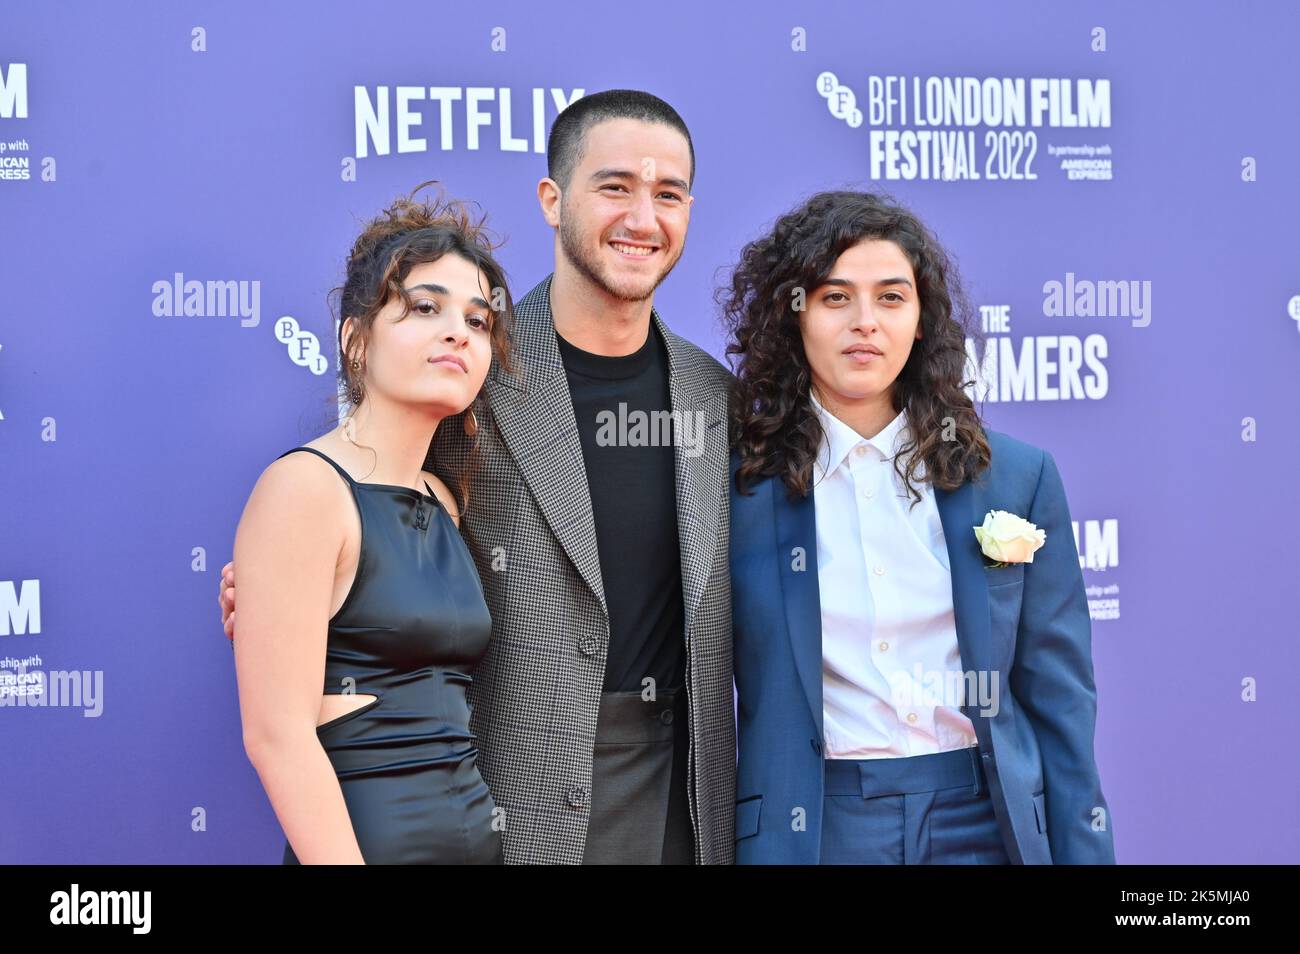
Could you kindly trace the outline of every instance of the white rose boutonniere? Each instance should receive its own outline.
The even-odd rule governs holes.
[[[999,567],[1016,563],[1033,562],[1033,553],[1045,543],[1045,531],[1023,518],[1006,511],[994,510],[986,513],[982,526],[973,528],[983,553],[995,562],[992,566]]]

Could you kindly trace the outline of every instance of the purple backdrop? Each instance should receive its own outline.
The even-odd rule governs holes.
[[[328,429],[335,357],[326,300],[361,218],[429,177],[480,203],[509,242],[501,254],[517,297],[551,270],[552,239],[534,200],[557,100],[612,87],[646,88],[674,104],[691,128],[699,165],[688,248],[655,302],[675,330],[722,356],[713,288],[742,245],[788,207],[823,187],[884,188],[916,210],[956,255],[974,301],[994,321],[984,411],[990,424],[1054,453],[1066,483],[1092,603],[1099,709],[1097,752],[1120,862],[1297,862],[1297,711],[1281,677],[1298,669],[1294,597],[1297,510],[1282,488],[1297,471],[1295,388],[1300,361],[1300,274],[1290,230],[1297,220],[1294,50],[1300,13],[1281,2],[1228,10],[1212,3],[974,4],[748,4],[731,12],[670,0],[652,8],[501,3],[469,11],[425,3],[322,6],[312,13],[257,4],[10,3],[0,13],[0,367],[0,748],[0,862],[279,862],[282,835],[241,743],[232,655],[217,623],[216,581],[254,477],[279,453]],[[933,141],[967,150],[925,170],[905,152]],[[943,116],[946,95],[973,91],[964,108]],[[185,281],[204,282],[201,298],[184,307]],[[1052,281],[1071,305],[1053,309]]]

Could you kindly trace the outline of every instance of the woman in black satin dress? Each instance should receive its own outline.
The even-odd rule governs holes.
[[[494,357],[508,369],[509,293],[480,222],[473,224],[459,203],[418,202],[412,193],[369,223],[353,246],[340,296],[339,350],[351,412],[336,429],[282,454],[261,473],[242,515],[233,549],[240,576],[239,617],[235,653],[244,743],[285,833],[284,862],[395,864],[500,863],[503,824],[479,770],[466,693],[474,666],[487,649],[492,624],[475,565],[458,531],[459,509],[469,488],[450,489],[421,467],[439,424],[477,430],[472,407]]]

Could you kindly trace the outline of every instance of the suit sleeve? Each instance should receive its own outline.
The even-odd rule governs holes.
[[[1045,542],[1025,568],[1023,595],[1011,687],[1038,739],[1042,759],[1048,839],[1055,864],[1115,864],[1110,812],[1103,795],[1094,756],[1096,698],[1091,649],[1091,622],[1064,488],[1054,458],[1044,450],[1039,479],[1027,519],[1047,532]]]

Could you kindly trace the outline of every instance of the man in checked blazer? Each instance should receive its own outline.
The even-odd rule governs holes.
[[[478,405],[480,463],[460,526],[477,564],[493,619],[493,638],[470,687],[471,727],[480,742],[478,765],[506,819],[503,841],[507,863],[582,862],[586,844],[603,833],[589,830],[593,806],[593,753],[602,699],[602,680],[611,637],[589,488],[569,386],[556,342],[549,297],[555,276],[549,276],[516,304],[516,357],[522,381],[494,367]],[[668,346],[673,406],[704,413],[704,453],[690,457],[680,445],[674,447],[685,628],[689,785],[686,792],[696,863],[734,862],[735,749],[726,483],[726,373],[714,359],[670,331],[652,309],[653,326]],[[468,442],[459,419],[448,419],[436,435],[426,467],[451,484],[465,464]],[[608,846],[604,860],[646,860],[634,846]]]
[[[649,94],[613,90],[579,100],[556,119],[548,152],[551,176],[538,184],[543,213],[556,229],[556,270],[516,303],[512,374],[494,363],[476,405],[439,427],[425,466],[454,487],[468,464],[470,441],[463,424],[471,410],[477,422],[478,459],[460,528],[476,561],[493,621],[492,640],[468,691],[479,766],[505,819],[503,843],[507,863],[732,863],[734,859],[735,737],[732,680],[726,413],[730,374],[715,358],[670,331],[650,303],[652,292],[681,255],[695,165],[688,134],[672,108]],[[673,445],[647,457],[593,443],[593,412],[608,423],[662,383],[673,417]],[[580,319],[606,320],[601,309],[637,319],[612,323],[623,343]],[[630,579],[622,560],[652,559]]]

